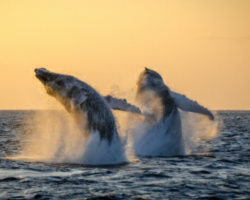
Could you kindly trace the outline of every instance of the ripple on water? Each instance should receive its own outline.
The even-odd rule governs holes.
[[[209,141],[203,141],[193,150],[192,154],[188,156],[164,158],[138,157],[139,161],[123,165],[110,167],[106,166],[99,167],[95,166],[91,167],[82,165],[73,164],[69,164],[33,162],[26,162],[19,160],[9,160],[2,157],[15,155],[16,153],[21,151],[22,145],[28,134],[32,134],[32,120],[35,113],[29,112],[15,112],[0,111],[1,120],[0,125],[0,199],[109,199],[249,199],[250,195],[250,170],[249,166],[250,150],[249,135],[250,125],[250,112],[235,112],[227,111],[219,112],[219,116],[223,122],[219,137]]]

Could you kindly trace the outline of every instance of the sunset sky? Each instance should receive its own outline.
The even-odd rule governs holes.
[[[109,94],[115,85],[123,91],[129,91],[135,88],[136,81],[139,74],[145,66],[159,72],[163,77],[166,84],[173,90],[186,95],[213,110],[222,109],[250,109],[250,0],[105,0],[15,0],[9,1],[0,0],[0,109],[47,109],[49,100],[40,82],[34,77],[34,68],[43,67],[55,72],[73,75],[90,84],[102,94]]]

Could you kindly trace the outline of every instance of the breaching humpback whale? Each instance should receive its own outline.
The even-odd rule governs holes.
[[[143,107],[143,112],[146,117],[145,123],[144,123],[146,127],[144,131],[138,133],[135,130],[134,141],[134,150],[137,155],[150,156],[166,156],[185,155],[185,150],[184,143],[182,134],[181,119],[179,111],[176,103],[174,99],[170,93],[170,89],[165,85],[163,80],[161,76],[156,72],[145,67],[145,70],[141,73],[137,82],[137,92],[136,97],[139,102]]]
[[[90,150],[91,151],[94,149],[94,152],[91,152],[91,158],[83,164],[117,164],[127,162],[122,142],[117,132],[116,122],[112,112],[109,107],[105,99],[95,90],[91,86],[84,82],[79,80],[75,77],[51,72],[43,68],[35,69],[36,77],[40,80],[45,87],[47,93],[57,99],[66,109],[75,120],[82,130],[90,136],[97,135],[99,136],[98,142],[92,142],[91,145],[93,144],[98,145]],[[101,157],[98,153],[106,156],[106,158]],[[100,151],[96,150],[101,146]],[[101,151],[106,151],[106,153],[100,152]],[[94,157],[94,156],[97,156],[96,161]],[[131,106],[127,105],[127,109]],[[132,109],[134,107],[131,105]]]
[[[160,74],[153,70],[146,68],[140,75],[137,82],[137,92],[136,97],[142,108],[141,113],[146,117],[144,123],[139,126],[139,129],[145,129],[142,131],[135,128],[133,133],[134,141],[134,150],[137,155],[150,156],[166,156],[185,155],[185,147],[182,134],[181,118],[180,116],[179,109],[186,111],[198,113],[206,115],[212,120],[214,119],[213,114],[207,109],[200,105],[196,102],[189,99],[185,96],[171,91],[165,84]]]
[[[79,126],[89,133],[98,133],[100,137],[101,142],[106,142],[109,147],[116,143],[115,148],[111,148],[109,152],[118,155],[99,163],[95,160],[94,164],[115,164],[127,161],[123,153],[123,146],[118,135],[114,117],[110,109],[128,111],[134,113],[140,114],[145,116],[145,128],[139,135],[135,130],[135,136],[134,147],[136,155],[163,156],[183,155],[185,153],[182,135],[180,114],[178,108],[185,111],[198,113],[206,115],[213,119],[213,114],[207,109],[183,95],[173,92],[165,85],[161,76],[156,72],[147,68],[139,75],[137,97],[141,105],[144,105],[143,112],[137,107],[128,103],[125,99],[118,99],[111,96],[102,96],[87,84],[71,76],[53,73],[43,68],[35,70],[36,76],[44,85],[48,94],[56,98],[74,118]]]

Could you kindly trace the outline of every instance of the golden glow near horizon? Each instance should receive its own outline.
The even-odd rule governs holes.
[[[103,94],[108,94],[115,84],[124,91],[134,88],[139,74],[146,66],[160,72],[168,86],[175,91],[182,93],[211,109],[250,109],[250,7],[250,0],[205,0],[201,1],[193,0],[128,0],[124,1],[112,0],[77,0],[73,1],[63,0],[15,0],[11,1],[0,1],[0,109],[40,109],[47,108],[46,101],[47,95],[34,75],[34,68],[44,67],[52,71],[74,75],[90,84]]]

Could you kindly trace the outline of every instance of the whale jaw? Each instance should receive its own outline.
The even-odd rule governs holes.
[[[38,68],[36,69],[35,70],[35,74],[38,79],[44,84],[47,85],[48,83],[49,82],[54,80],[60,75],[50,72],[44,68]]]

